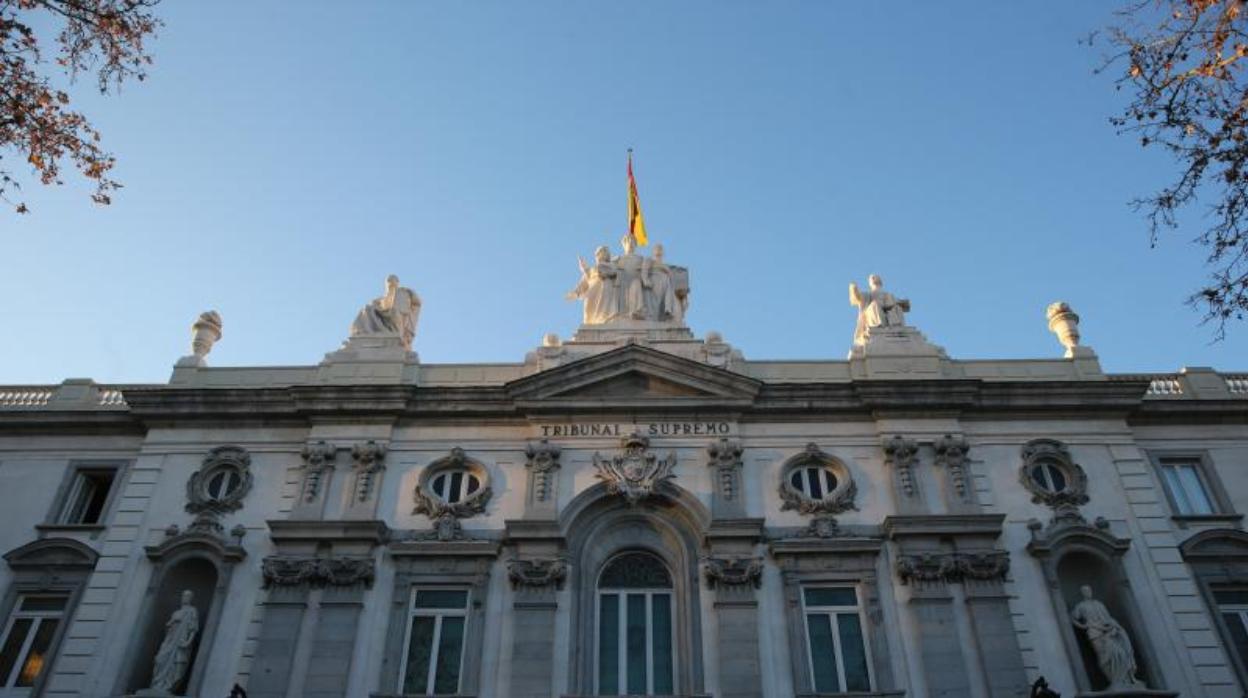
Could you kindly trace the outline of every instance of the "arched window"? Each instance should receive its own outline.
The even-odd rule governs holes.
[[[669,695],[673,693],[673,585],[671,576],[661,560],[649,553],[636,551],[622,554],[609,561],[599,577],[597,599],[598,626],[596,656],[597,694],[602,695]]]

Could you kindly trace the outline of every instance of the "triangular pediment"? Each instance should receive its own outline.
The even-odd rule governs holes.
[[[757,380],[695,361],[638,345],[629,345],[538,373],[509,383],[506,389],[516,401],[590,402],[601,405],[674,402],[678,403],[701,402],[739,404],[751,402],[761,386]]]

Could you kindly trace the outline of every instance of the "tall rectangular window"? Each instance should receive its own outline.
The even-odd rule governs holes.
[[[601,591],[598,600],[598,681],[599,695],[667,695],[673,692],[672,596],[670,590],[630,590],[624,591]]]
[[[817,693],[834,693],[872,690],[863,628],[861,607],[858,602],[856,589],[852,587],[808,587],[803,589],[803,609],[806,625],[812,684]]]
[[[454,694],[459,691],[468,608],[468,591],[463,589],[418,588],[413,590],[403,656],[400,691],[407,695],[433,695]]]
[[[1192,458],[1162,458],[1159,463],[1159,467],[1177,513],[1181,515],[1210,515],[1215,513],[1215,507],[1204,477],[1200,460]]]
[[[80,467],[75,470],[67,493],[55,523],[71,525],[94,524],[101,523],[117,473],[117,468],[90,468]]]
[[[0,689],[32,687],[51,661],[50,649],[58,627],[62,621],[68,597],[63,595],[29,594],[19,596],[0,636]]]
[[[1230,588],[1219,589],[1215,588],[1213,594],[1217,609],[1225,624],[1234,645],[1234,650],[1243,665],[1248,667],[1248,589]]]

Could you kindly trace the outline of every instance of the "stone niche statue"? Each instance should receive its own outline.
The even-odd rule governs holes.
[[[583,325],[650,323],[683,326],[688,304],[688,271],[683,267],[667,264],[664,258],[662,245],[655,245],[652,258],[636,254],[636,245],[631,235],[625,235],[620,242],[624,253],[613,258],[605,245],[596,249],[592,266],[578,257],[581,274],[578,284],[567,295],[567,299],[583,301]]]
[[[869,290],[865,293],[860,290],[856,283],[851,282],[849,286],[849,303],[859,309],[854,336],[854,344],[860,346],[865,344],[872,329],[880,327],[902,327],[906,325],[904,313],[910,311],[910,303],[908,299],[898,299],[884,289],[880,275],[872,274],[868,280]]]
[[[418,295],[410,289],[399,285],[399,278],[393,274],[386,278],[386,291],[383,295],[375,299],[361,309],[352,324],[350,330],[350,337],[364,336],[395,335],[400,336],[404,348],[410,350],[416,331],[421,305],[421,301]]]
[[[1085,633],[1095,653],[1100,670],[1109,682],[1108,691],[1140,689],[1145,687],[1136,677],[1137,669],[1133,646],[1125,630],[1110,614],[1104,604],[1093,598],[1091,588],[1086,585],[1079,587],[1082,599],[1071,611],[1071,618],[1074,625]]]
[[[148,696],[169,696],[185,675],[192,659],[191,653],[199,628],[198,612],[192,604],[193,594],[190,590],[184,590],[181,596],[181,605],[170,617],[165,626],[165,634],[154,659],[150,688],[139,691],[137,695]]]

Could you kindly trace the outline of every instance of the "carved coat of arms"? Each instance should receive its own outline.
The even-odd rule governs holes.
[[[674,477],[672,470],[676,463],[675,453],[670,451],[666,458],[661,459],[649,451],[649,439],[635,432],[621,439],[622,453],[608,458],[594,453],[593,461],[598,477],[604,481],[610,494],[621,494],[631,506],[654,494],[661,483]]]

